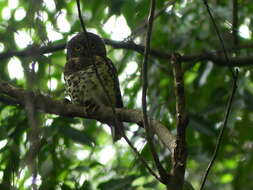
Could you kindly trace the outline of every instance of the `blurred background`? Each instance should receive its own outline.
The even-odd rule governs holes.
[[[114,145],[108,127],[102,123],[81,118],[67,118],[35,111],[36,125],[32,128],[26,112],[22,107],[8,104],[6,95],[0,93],[0,189],[77,189],[128,190],[165,189],[145,169],[123,139]],[[76,2],[69,0],[0,0],[0,74],[0,78],[16,86],[44,94],[58,100],[63,100],[66,96],[64,89],[63,68],[66,61],[64,49],[44,54],[36,54],[35,50],[39,47],[51,47],[64,44],[74,35],[81,31]],[[185,73],[185,85],[187,108],[190,117],[190,121],[187,131],[188,155],[186,178],[195,189],[199,188],[200,180],[211,157],[222,122],[227,102],[231,89],[232,79],[228,68],[208,60],[193,60],[182,63]],[[252,152],[253,142],[253,98],[252,65],[238,65],[240,73],[238,88],[229,121],[229,125],[223,140],[220,153],[206,184],[206,189],[239,190],[253,190],[253,156]],[[175,1],[158,0],[152,36],[151,47],[159,51],[169,53],[178,52],[184,56],[199,55],[221,49],[221,45],[202,1],[183,0]],[[141,0],[81,0],[83,17],[88,31],[93,32],[104,38],[118,41],[131,42],[143,45],[145,40],[147,18],[149,10],[149,1]],[[148,110],[151,117],[160,121],[175,135],[175,101],[172,71],[169,59],[151,56],[148,65],[149,88],[148,93]],[[235,47],[232,31],[233,15],[233,2],[224,0],[209,1],[211,10],[224,40],[226,48],[235,48],[228,54],[232,57],[240,56],[247,57],[252,53],[253,4],[252,0],[238,1],[238,26],[236,30],[239,46],[244,44],[246,48]],[[141,83],[140,76],[143,56],[135,51],[121,48],[117,49],[107,45],[108,56],[114,63],[117,69],[125,108],[132,109],[141,109]],[[127,125],[127,135],[151,166],[152,159],[147,147],[143,129],[134,124]],[[161,161],[170,170],[170,153],[156,138],[155,142]],[[32,56],[17,56],[1,57],[4,52],[21,51],[30,47]],[[31,148],[35,142],[39,144],[33,152]]]

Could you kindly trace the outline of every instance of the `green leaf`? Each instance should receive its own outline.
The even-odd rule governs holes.
[[[124,177],[126,178],[121,178],[111,179],[105,182],[101,183],[98,185],[98,189],[103,190],[116,190],[123,189],[125,190],[130,189],[132,182],[138,177],[135,175],[131,175],[133,176]]]
[[[95,141],[92,137],[88,135],[83,132],[68,126],[61,126],[60,128],[59,126],[59,131],[65,136],[73,140],[74,141],[75,141],[88,146],[94,146],[95,142]]]

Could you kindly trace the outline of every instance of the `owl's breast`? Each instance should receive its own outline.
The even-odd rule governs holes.
[[[93,65],[92,65],[85,67],[85,70],[83,70],[67,75],[64,76],[66,83],[66,90],[71,99],[72,102],[76,104],[85,105],[86,101],[91,101],[95,103],[100,105],[101,104],[109,106],[110,104],[106,95],[103,88],[100,83],[97,76]],[[108,67],[104,64],[98,64],[96,68],[100,78],[108,93],[110,97],[112,104],[115,105],[116,97],[115,99],[114,88],[114,82],[112,77],[108,71]]]

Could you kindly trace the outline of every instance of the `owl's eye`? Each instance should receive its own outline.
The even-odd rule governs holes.
[[[73,49],[78,52],[81,50],[81,47],[79,46],[77,46]]]

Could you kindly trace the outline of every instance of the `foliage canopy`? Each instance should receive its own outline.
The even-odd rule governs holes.
[[[11,99],[0,91],[0,189],[7,189],[11,186],[21,190],[31,188],[33,178],[32,173],[37,173],[36,182],[38,189],[84,189],[119,190],[165,189],[164,185],[157,182],[146,170],[123,140],[116,144],[113,144],[107,127],[99,122],[82,118],[72,118],[33,111],[37,129],[33,129],[26,110],[21,106],[13,105]],[[152,34],[151,47],[159,51],[168,53],[178,52],[186,58],[182,63],[185,77],[186,105],[190,120],[186,134],[188,153],[186,179],[196,189],[200,187],[201,178],[212,155],[223,119],[228,98],[231,92],[231,84],[232,80],[228,67],[209,57],[204,53],[222,49],[203,2],[182,0],[173,2],[157,0],[156,13]],[[48,95],[54,99],[63,100],[65,96],[62,74],[65,61],[65,53],[64,49],[44,54],[36,53],[37,48],[44,46],[49,47],[63,44],[74,34],[81,30],[75,1],[47,0],[0,0],[0,78],[14,85]],[[253,87],[250,61],[245,64],[239,60],[235,65],[239,67],[240,73],[237,91],[229,119],[228,128],[224,135],[220,152],[206,184],[206,189],[221,189],[230,190],[235,189],[248,190],[253,189],[253,156],[252,152],[253,142]],[[81,2],[83,14],[88,30],[97,33],[104,38],[123,41],[131,40],[138,44],[144,44],[146,31],[146,22],[149,9],[149,1],[141,0],[87,0]],[[253,1],[238,1],[239,13],[236,31],[240,44],[235,48],[233,30],[233,2],[224,0],[210,1],[210,8],[225,44],[231,58],[240,57],[250,60],[252,49],[252,23]],[[149,84],[148,89],[148,110],[151,117],[162,122],[174,134],[176,130],[174,85],[170,60],[151,55],[148,65]],[[141,66],[143,55],[132,49],[118,48],[107,45],[108,56],[112,59],[118,70],[125,109],[141,109]],[[144,137],[144,130],[129,122],[126,134],[151,166],[152,158]],[[159,140],[155,139],[156,148],[163,165],[170,171],[170,153]],[[21,51],[30,47],[30,56],[3,56],[4,52]],[[30,145],[38,141],[40,145],[33,150]],[[217,58],[223,53],[216,53]]]

